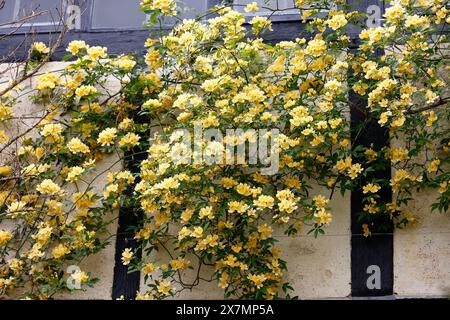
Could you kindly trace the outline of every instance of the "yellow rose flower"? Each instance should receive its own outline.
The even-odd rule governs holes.
[[[264,275],[258,275],[250,274],[247,278],[252,281],[257,288],[261,288],[264,284],[264,283],[267,279],[268,278]]]
[[[69,252],[70,254],[70,249],[65,246],[66,245],[60,244],[59,245],[55,247],[52,251],[52,255],[55,259],[59,259],[68,254]]]
[[[72,138],[67,145],[67,146],[72,153],[81,153],[85,154],[90,152],[89,147],[82,142],[79,138]]]
[[[93,86],[89,85],[83,85],[76,89],[75,92],[76,96],[80,97],[84,97],[97,93],[97,89]]]
[[[70,182],[74,182],[77,181],[78,177],[85,172],[85,169],[81,167],[77,166],[70,168],[70,170],[67,175],[66,181]]]
[[[48,54],[50,51],[50,50],[47,46],[47,45],[42,42],[36,42],[32,44],[32,49],[40,53],[44,54]]]
[[[11,232],[3,230],[0,230],[0,247],[4,246],[8,241],[12,239],[13,236]]]
[[[327,25],[334,30],[336,30],[346,25],[348,22],[346,18],[345,14],[336,14],[326,21],[326,23]]]
[[[69,43],[67,49],[65,50],[71,53],[71,54],[76,55],[82,50],[87,48],[85,41],[78,40],[74,40]]]
[[[99,135],[97,141],[99,143],[103,146],[109,146],[114,143],[114,140],[117,134],[117,129],[113,128],[106,128],[108,129],[104,129]]]
[[[126,147],[128,148],[133,147],[139,144],[140,137],[137,135],[133,133],[129,133],[127,134],[119,140],[119,143],[118,143],[120,147]]]
[[[123,265],[128,265],[131,261],[133,257],[133,253],[130,248],[126,248],[122,253],[121,262],[122,260]]]
[[[37,186],[36,190],[42,194],[54,195],[60,192],[61,190],[61,188],[55,183],[51,180],[49,179],[45,179]]]
[[[259,9],[257,2],[254,1],[254,2],[247,4],[244,10],[246,10],[244,11],[248,13],[251,12],[258,11]]]
[[[370,183],[363,187],[363,193],[365,194],[370,193],[374,193],[378,192],[381,188],[378,184],[374,184]]]

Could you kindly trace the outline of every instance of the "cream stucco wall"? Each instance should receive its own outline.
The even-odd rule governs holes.
[[[437,195],[435,190],[425,190],[420,193],[414,193],[412,196],[413,200],[408,207],[414,216],[416,220],[413,225],[403,230],[396,230],[394,236],[394,293],[399,296],[403,296],[407,297],[414,296],[429,296],[446,297],[450,296],[450,215],[447,213],[431,212],[430,208]]]
[[[408,210],[415,221],[403,229],[396,229],[394,233],[394,294],[399,297],[450,297],[450,212],[443,213],[431,210],[431,206],[435,202],[439,195],[436,189],[424,189],[419,192],[413,190],[410,197],[412,199],[404,209]],[[392,147],[399,148],[406,148],[401,139],[392,140]],[[416,160],[425,162],[425,154],[419,154]],[[449,124],[444,121],[440,125],[448,128]],[[448,171],[450,168],[447,164],[443,169]],[[396,169],[391,169],[394,177]]]

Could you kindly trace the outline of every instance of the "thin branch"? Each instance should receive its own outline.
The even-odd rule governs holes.
[[[433,109],[438,107],[443,106],[449,103],[450,99],[450,97],[443,98],[441,96],[437,101],[422,108],[411,110],[405,113],[408,115],[411,115],[419,113]]]
[[[15,20],[4,23],[0,23],[0,27],[8,26],[9,25],[13,26],[18,24],[22,25],[29,20],[30,20],[43,14],[49,13],[48,9],[44,11],[40,11],[35,13],[34,12],[28,16],[24,17],[20,19]]]
[[[0,96],[2,96],[6,93],[10,91],[18,85],[28,79],[34,75],[48,62],[49,62],[54,52],[62,45],[64,37],[68,29],[67,25],[64,25],[63,29],[59,35],[55,44],[51,47],[49,52],[43,60],[34,68],[28,73],[26,73],[21,77],[16,79],[7,87],[1,91],[0,92]]]

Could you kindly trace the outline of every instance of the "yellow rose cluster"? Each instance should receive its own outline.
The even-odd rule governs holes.
[[[141,1],[141,5],[144,9],[151,10],[159,10],[162,14],[168,16],[177,14],[176,13],[177,8],[175,0],[143,0]]]
[[[116,141],[122,150],[117,149],[116,155],[120,163],[126,150],[139,144],[141,127],[128,117],[128,111],[137,108],[102,85],[113,73],[125,80],[137,63],[131,56],[123,56],[107,59],[107,48],[90,46],[83,41],[69,42],[67,51],[77,58],[63,70],[38,72],[31,82],[18,85],[0,97],[0,144],[2,163],[0,167],[0,215],[2,219],[0,230],[0,298],[50,299],[60,290],[78,290],[67,285],[76,280],[82,287],[94,285],[95,279],[86,271],[78,271],[70,275],[65,271],[69,260],[71,265],[102,249],[108,241],[103,232],[112,219],[106,216],[117,208],[123,197],[122,193],[135,179],[129,171],[119,171],[112,175],[112,165],[100,172],[97,167],[108,153],[113,153]],[[26,124],[16,120],[15,110],[18,98],[32,101],[33,113]],[[44,43],[34,43],[31,49],[34,57],[38,53],[40,57],[49,53],[49,49]],[[103,190],[94,192],[91,186],[105,175],[106,184]],[[11,127],[16,127],[17,136],[8,136]],[[154,77],[146,76],[144,81],[154,81]],[[86,77],[95,69],[96,77]],[[132,258],[125,256],[124,262]],[[181,268],[180,262],[174,266]],[[30,285],[38,282],[42,285]]]

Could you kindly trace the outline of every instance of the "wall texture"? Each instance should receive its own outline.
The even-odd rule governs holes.
[[[394,293],[400,296],[429,296],[448,297],[450,294],[450,216],[448,213],[430,212],[430,208],[437,193],[426,190],[418,194],[413,194],[411,203],[408,208],[414,216],[416,220],[413,225],[404,230],[396,230],[394,237]]]

